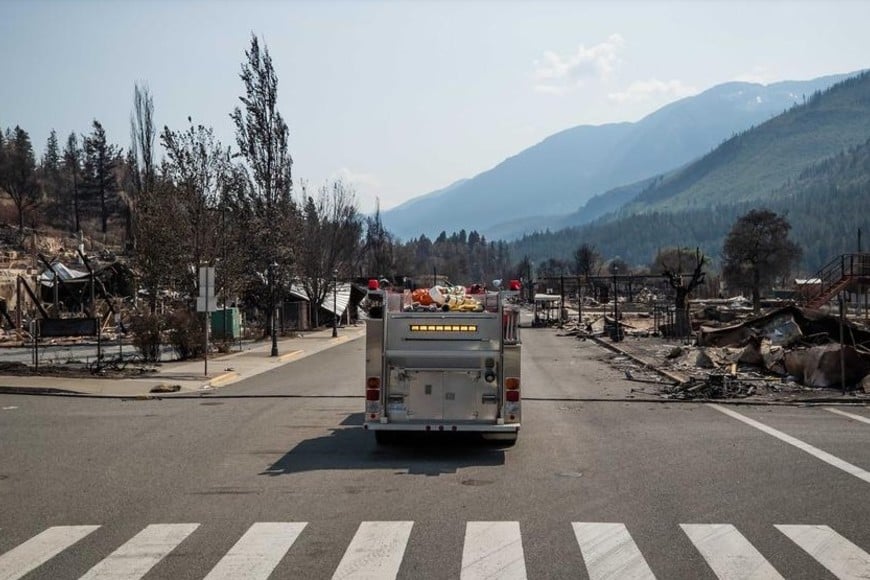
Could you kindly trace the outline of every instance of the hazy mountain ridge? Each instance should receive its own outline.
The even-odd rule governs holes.
[[[717,258],[723,240],[736,218],[750,209],[763,206],[786,215],[793,226],[793,238],[805,249],[803,265],[809,274],[840,253],[855,250],[854,241],[858,228],[867,229],[870,199],[866,192],[870,186],[870,74],[864,72],[808,99],[806,103],[729,140],[699,160],[650,183],[631,204],[583,227],[527,236],[511,245],[512,255],[544,259],[551,257],[566,259],[583,242],[595,244],[605,257],[618,255],[634,264],[648,263],[658,249],[670,246],[699,246],[707,255]]]
[[[513,156],[491,169],[453,186],[414,199],[381,213],[385,226],[403,240],[423,235],[434,236],[441,231],[475,230],[485,232],[488,239],[509,238],[527,231],[590,221],[581,214],[565,218],[597,195],[613,189],[623,195],[597,200],[596,215],[606,213],[629,199],[625,187],[669,171],[703,155],[728,138],[789,108],[820,88],[824,88],[850,75],[834,75],[808,81],[787,81],[766,86],[749,83],[727,83],[665,106],[636,123],[621,123],[596,126],[583,125],[562,131]],[[522,224],[526,216],[535,216],[528,225]],[[552,216],[548,226],[546,215]]]
[[[653,209],[670,209],[705,206],[712,203],[729,204],[770,198],[783,182],[798,175],[804,168],[850,147],[864,142],[870,132],[870,76],[862,74],[836,85],[822,95],[815,95],[804,104],[795,107],[757,127],[733,137],[697,161],[667,176],[657,185],[642,192],[619,213],[623,214]]]

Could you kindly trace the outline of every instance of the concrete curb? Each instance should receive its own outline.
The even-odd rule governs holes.
[[[226,372],[208,381],[207,385],[211,387],[218,387],[222,385],[240,378],[240,373],[233,371],[229,371],[231,372]]]
[[[651,363],[641,358],[599,338],[594,336],[589,336],[588,338],[600,345],[619,354],[627,357],[646,368],[659,374],[667,378],[677,384],[684,384],[690,381],[688,378],[662,369]]]
[[[284,363],[299,357],[299,356],[305,352],[304,350],[300,349],[296,350],[278,356],[275,362],[280,363]]]

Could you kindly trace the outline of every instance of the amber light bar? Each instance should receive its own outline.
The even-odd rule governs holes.
[[[413,324],[409,326],[411,332],[477,332],[478,328],[477,325],[466,325],[444,324],[435,325],[427,324]]]

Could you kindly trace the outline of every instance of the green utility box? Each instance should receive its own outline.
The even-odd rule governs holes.
[[[211,313],[211,335],[213,339],[224,339],[237,340],[241,338],[242,334],[241,313],[237,307],[217,310]]]

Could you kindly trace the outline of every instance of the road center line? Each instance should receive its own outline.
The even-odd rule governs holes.
[[[793,446],[813,456],[870,484],[870,472],[864,470],[837,457],[776,429],[772,428],[725,407],[710,403],[708,406],[735,419],[743,422],[761,431]]]
[[[829,408],[828,406],[825,410],[851,419],[870,424],[870,418],[869,418],[854,414],[845,412],[841,410],[834,408]]]

